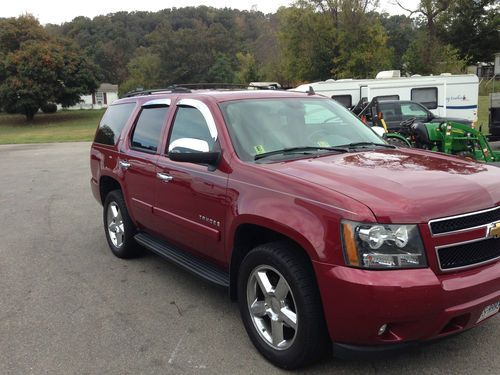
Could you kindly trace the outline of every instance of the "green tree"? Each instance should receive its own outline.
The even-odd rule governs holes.
[[[17,50],[23,42],[37,40],[43,41],[44,40],[48,40],[48,35],[35,17],[29,14],[27,14],[16,18],[0,18],[0,52],[5,54]]]
[[[128,77],[126,81],[121,84],[119,89],[121,94],[138,89],[138,88],[151,89],[156,88],[161,86],[160,79],[161,60],[158,55],[143,48],[139,48],[136,53],[137,56],[131,59],[127,65]]]
[[[498,51],[500,44],[500,2],[497,0],[457,0],[447,11],[440,23],[441,29],[440,36],[443,41],[452,45],[458,49],[461,56],[465,58],[469,64],[481,61],[491,61],[494,53]]]
[[[259,81],[260,77],[254,56],[250,53],[246,53],[238,52],[236,55],[238,61],[239,67],[238,71],[236,73],[236,79],[238,83],[246,84],[253,81]]]
[[[210,68],[207,74],[208,81],[214,82],[231,83],[233,82],[235,78],[234,69],[230,58],[225,54],[220,52],[216,54],[216,55],[214,64]]]
[[[409,51],[410,54],[421,61],[414,63],[421,65],[422,69],[432,70],[441,57],[442,59],[440,47],[442,46],[437,36],[438,32],[438,23],[440,18],[444,15],[447,10],[456,0],[420,0],[419,4],[416,8],[412,9],[407,8],[401,5],[400,1],[396,0],[396,3],[404,10],[408,12],[410,16],[415,15],[420,16],[419,21],[425,31],[419,34],[410,46],[414,51],[418,50],[419,54]]]
[[[429,62],[425,61],[426,52],[429,48],[429,37],[426,30],[420,30],[415,38],[411,43],[403,58],[406,71],[411,74],[420,74],[424,75],[435,74],[439,74],[444,72],[453,73],[463,73],[466,64],[465,60],[461,58],[458,50],[450,45],[444,44],[438,40],[434,40],[432,47],[436,49],[433,53],[433,59]]]
[[[380,21],[386,32],[387,36],[387,47],[393,51],[393,58],[392,65],[393,69],[403,70],[403,56],[415,36],[416,27],[411,18],[404,15],[394,15],[390,16],[385,13],[379,15]],[[377,13],[372,16],[377,16]]]
[[[327,15],[317,11],[313,4],[302,3],[294,7],[282,8],[278,11],[279,27],[278,37],[280,48],[281,59],[285,76],[290,81],[299,82],[330,78],[333,62],[338,45],[335,25]]]
[[[97,88],[97,81],[94,73],[95,69],[79,51],[70,44],[60,41],[51,40],[45,35],[40,36],[36,35],[34,40],[30,40],[25,37],[26,33],[20,31],[11,35],[21,35],[21,41],[17,43],[13,41],[9,45],[15,49],[3,54],[3,62],[0,69],[0,73],[2,80],[0,84],[0,103],[4,110],[13,113],[23,113],[28,120],[32,120],[38,109],[48,103],[58,103],[65,107],[75,104],[80,100],[80,96],[91,92]],[[23,25],[20,21],[17,25]]]

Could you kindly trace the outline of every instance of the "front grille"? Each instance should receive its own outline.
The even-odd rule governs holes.
[[[432,234],[440,234],[470,228],[476,227],[492,223],[500,220],[500,206],[495,209],[491,210],[448,219],[444,219],[437,221],[431,222],[430,226]]]
[[[500,238],[492,238],[485,240],[464,244],[452,246],[438,249],[438,253],[441,269],[446,270],[468,266],[481,263],[500,257]]]

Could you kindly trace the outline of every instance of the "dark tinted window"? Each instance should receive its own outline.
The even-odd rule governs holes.
[[[349,108],[352,106],[352,96],[350,95],[333,95],[332,98],[344,106],[344,107]]]
[[[131,141],[131,145],[133,148],[156,152],[160,138],[161,131],[166,119],[168,107],[163,106],[161,107],[151,107],[143,108],[136,123],[136,124]]]
[[[126,104],[121,104],[109,106],[102,119],[95,137],[95,142],[103,144],[112,145],[116,144],[122,131],[135,107],[136,103],[124,103]]]
[[[402,121],[402,117],[401,108],[399,102],[398,103],[394,103],[380,102],[379,105],[379,111],[382,112],[384,120],[387,121]]]
[[[426,88],[415,88],[411,90],[411,100],[420,103],[429,109],[436,109],[438,105],[437,97],[438,91],[436,87],[428,87]]]
[[[210,133],[206,120],[197,108],[185,106],[187,107],[178,107],[175,117],[169,143],[169,151],[176,147],[187,148],[193,149],[199,151],[208,151],[212,149],[215,142]],[[198,140],[208,142],[208,150],[195,146],[200,143],[195,141]],[[188,147],[191,143],[192,147]]]

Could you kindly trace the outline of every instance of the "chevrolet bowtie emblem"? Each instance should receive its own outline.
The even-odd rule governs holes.
[[[489,237],[496,238],[500,238],[500,222],[496,222],[498,223],[491,224],[491,225],[489,228]]]

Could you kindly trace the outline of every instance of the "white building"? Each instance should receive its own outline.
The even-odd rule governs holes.
[[[98,109],[105,108],[109,105],[114,101],[118,99],[118,85],[114,85],[109,83],[102,83],[97,90],[93,94],[87,95],[82,95],[80,103],[66,109],[72,110],[87,109]]]

